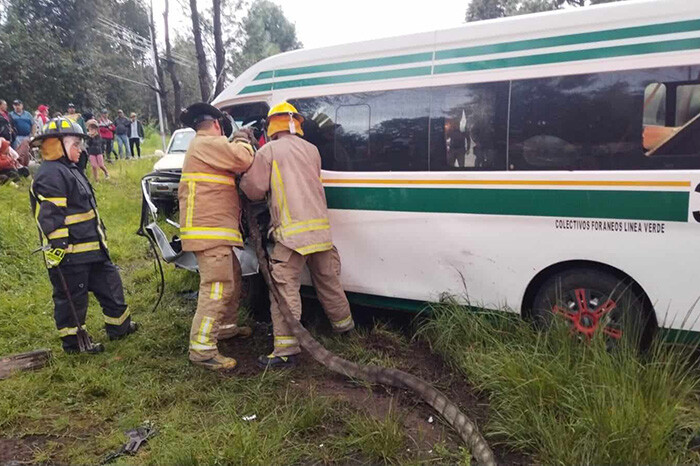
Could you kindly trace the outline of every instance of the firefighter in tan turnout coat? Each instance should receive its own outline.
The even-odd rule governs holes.
[[[304,264],[308,266],[319,299],[331,322],[334,331],[338,333],[347,332],[355,328],[349,305],[340,282],[340,258],[332,242],[325,195],[321,180],[321,159],[317,148],[297,135],[303,135],[301,125],[303,118],[290,103],[284,102],[272,108],[268,114],[267,134],[272,140],[257,152],[254,163],[241,179],[241,188],[251,200],[268,199],[275,244],[271,253],[272,278],[286,304],[297,319],[301,318],[300,279]],[[271,314],[274,331],[274,350],[272,354],[261,356],[258,360],[260,367],[282,367],[295,364],[295,357],[300,351],[299,343],[288,328],[275,301],[271,295]]]
[[[236,138],[231,143],[224,134],[231,134],[231,124],[217,108],[205,103],[196,103],[187,108],[181,115],[180,120],[187,126],[194,128],[197,132],[186,153],[178,192],[180,211],[180,235],[184,251],[195,251],[200,273],[200,284],[197,308],[190,332],[189,357],[192,362],[213,370],[230,370],[236,366],[236,360],[219,355],[217,341],[237,336],[248,337],[252,332],[250,327],[237,327],[237,314],[242,279],[240,265],[233,248],[243,246],[243,241],[239,227],[240,201],[236,186],[235,175],[245,172],[253,162],[253,150],[244,137]]]

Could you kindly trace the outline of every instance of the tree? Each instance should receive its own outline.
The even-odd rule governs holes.
[[[242,24],[244,37],[241,48],[232,55],[231,66],[236,76],[262,59],[279,53],[301,48],[301,42],[297,39],[295,25],[286,18],[280,7],[268,0],[260,0],[253,4]]]
[[[526,14],[560,9],[567,5],[578,7],[612,2],[622,0],[471,0],[466,13],[466,21],[470,22],[474,21]]]
[[[176,70],[175,63],[173,59],[169,31],[169,0],[165,0],[165,6],[163,15],[164,19],[164,34],[166,54],[166,67],[171,80],[173,91],[173,104],[174,111],[170,122],[173,129],[179,127],[179,118],[182,107],[181,90],[181,85]]]
[[[198,75],[202,100],[203,101],[208,102],[211,97],[211,93],[207,65],[207,61],[203,45],[200,17],[197,6],[197,0],[190,0],[191,17],[193,26],[193,34],[195,46],[198,68]]]
[[[161,100],[161,105],[167,122],[173,122],[172,114],[170,113],[167,96],[168,94],[167,90],[164,84],[164,74],[160,62],[160,57],[158,53],[155,27],[152,5],[151,4],[150,13],[150,21],[149,25],[151,36],[153,39],[153,46],[154,64],[156,72],[157,87],[156,92],[159,93]],[[165,130],[167,133],[167,124],[164,124]]]
[[[225,73],[226,66],[225,53],[223,42],[221,20],[223,0],[212,0],[213,6],[213,30],[214,40],[215,62],[215,94],[218,95],[223,89],[226,78]]]

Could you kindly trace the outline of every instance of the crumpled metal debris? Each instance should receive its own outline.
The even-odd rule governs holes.
[[[141,445],[158,432],[150,421],[145,421],[143,425],[134,429],[129,430],[124,433],[127,435],[128,440],[120,449],[107,456],[102,464],[106,464],[121,456],[126,454],[133,455],[137,452]]]

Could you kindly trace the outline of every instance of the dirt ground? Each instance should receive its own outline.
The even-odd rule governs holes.
[[[303,353],[298,366],[291,369],[291,389],[303,394],[312,391],[316,394],[344,402],[354,409],[381,420],[391,412],[399,419],[408,438],[412,440],[408,453],[415,462],[427,461],[435,445],[441,443],[450,450],[457,451],[462,444],[461,440],[435,412],[412,392],[391,387],[364,384],[331,372],[313,360],[308,353]],[[391,359],[395,366],[429,381],[460,406],[463,411],[480,426],[484,426],[488,421],[489,412],[488,401],[484,395],[479,393],[441,359],[431,351],[426,343],[418,341],[397,345],[396,341],[381,332],[373,332],[364,337],[363,345],[369,350],[374,350]],[[219,343],[222,354],[235,357],[239,364],[235,371],[221,377],[251,377],[261,371],[256,365],[256,358],[270,350],[271,340],[269,323],[256,323],[253,337],[246,340],[234,339]],[[36,451],[44,448],[49,442],[60,443],[58,439],[40,436],[29,436],[21,438],[0,438],[0,465],[30,464]],[[498,462],[504,464],[529,464],[527,457],[499,446],[497,439],[489,439]],[[335,426],[328,426],[329,431]]]

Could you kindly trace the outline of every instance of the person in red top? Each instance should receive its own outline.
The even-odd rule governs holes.
[[[115,124],[108,118],[108,109],[102,109],[100,117],[98,118],[99,134],[103,142],[103,148],[104,156],[108,163],[112,163],[111,156],[113,152],[115,159],[119,158],[113,148]]]

